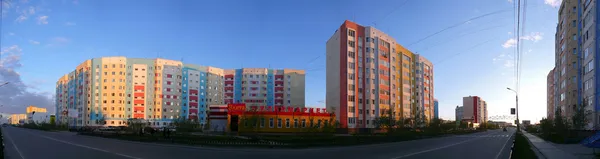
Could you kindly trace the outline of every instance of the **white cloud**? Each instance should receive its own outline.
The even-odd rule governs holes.
[[[515,1],[511,0],[508,0],[509,3],[513,3]]]
[[[28,12],[29,15],[31,15],[35,14],[36,11],[35,8],[30,6]]]
[[[21,16],[17,17],[17,19],[14,20],[19,23],[25,21],[28,17],[24,15],[20,15]]]
[[[508,39],[503,45],[502,43],[502,47],[507,48],[514,47],[516,44],[516,40],[514,38],[510,38],[512,39]]]
[[[65,25],[68,26],[73,26],[77,24],[74,22],[66,22]]]
[[[51,41],[45,46],[60,46],[68,44],[71,41],[67,38],[63,37],[55,37],[49,40]]]
[[[533,32],[531,33],[529,34],[531,35],[522,36],[521,39],[528,40],[535,42],[536,42],[543,39],[543,33],[537,32]]]
[[[11,1],[3,0],[1,2],[0,0],[0,4],[2,8],[2,17],[5,17],[8,13],[10,9],[12,6],[12,5]]]
[[[48,24],[48,16],[39,16],[37,20],[37,23],[40,24]]]
[[[560,6],[562,2],[562,0],[544,0],[544,3],[553,7],[554,8],[556,8]]]
[[[7,33],[11,36],[14,36],[16,34],[12,32]]]
[[[52,108],[53,102],[51,98],[49,98],[47,94],[28,91],[28,86],[24,83],[20,77],[21,75],[16,71],[23,66],[20,61],[22,56],[22,49],[17,45],[13,45],[11,46],[2,48],[0,52],[4,57],[0,60],[0,82],[9,82],[9,84],[2,86],[2,91],[0,91],[0,105],[3,105],[2,111],[6,113],[17,113],[22,112],[25,106],[30,105],[34,105],[47,108]]]
[[[29,40],[29,43],[36,45],[40,44],[40,42],[33,40]]]
[[[544,34],[540,32],[531,32],[529,35],[521,36],[520,39],[525,40],[534,41],[532,42],[537,42],[543,39],[543,36]],[[517,40],[513,39],[515,38],[510,38],[512,39],[508,39],[503,45],[502,43],[502,47],[506,48],[515,47],[517,43]]]

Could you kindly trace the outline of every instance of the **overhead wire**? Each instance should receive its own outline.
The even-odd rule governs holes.
[[[519,53],[519,57],[518,62],[519,64],[517,70],[518,68],[518,74],[517,76],[519,80],[518,79],[518,83],[517,92],[520,92],[521,77],[523,70],[522,71],[523,61],[523,50],[524,46],[522,40],[521,43],[519,47],[520,48]],[[524,33],[526,28],[527,6],[527,0],[523,0],[523,12],[521,28],[521,32]]]
[[[471,21],[475,20],[489,16],[501,13],[508,11],[510,11],[510,9],[505,9],[507,10],[500,10],[492,12],[478,16],[474,17],[469,19],[452,25],[434,33],[429,35],[414,42],[407,45],[407,46],[411,46],[415,44],[417,44],[432,37],[445,31],[450,29],[455,28],[462,25],[470,22]]]
[[[515,86],[516,84],[515,90],[517,93],[518,94],[520,80],[518,74],[519,76],[519,68],[518,70],[520,63],[519,64],[520,54],[519,50],[520,46],[520,41],[521,37],[520,35],[521,29],[520,24],[521,14],[520,16],[521,10],[521,0],[518,0],[517,9],[517,27],[516,34],[517,34],[515,38],[516,42],[515,62],[514,68],[515,70]]]

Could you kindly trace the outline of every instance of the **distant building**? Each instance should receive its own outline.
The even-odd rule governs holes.
[[[17,124],[21,123],[22,120],[23,124],[27,118],[27,114],[12,114],[10,117],[10,124]]]
[[[462,121],[463,117],[463,106],[457,106],[455,109],[455,120],[458,122]]]
[[[522,126],[525,127],[529,125],[531,125],[531,121],[529,120],[523,120],[522,122]]]
[[[439,111],[438,100],[436,99],[434,99],[434,117],[435,119],[439,119]]]
[[[322,130],[328,126],[333,126],[335,123],[335,114],[328,112],[323,108],[288,107],[278,106],[251,106],[248,109],[245,104],[241,103],[242,104],[210,105],[209,118],[209,131],[218,132],[250,132],[254,133],[258,132],[267,133],[298,133],[305,132],[309,129]]]
[[[94,126],[127,126],[127,120],[132,118],[147,120],[152,127],[162,127],[171,125],[171,122],[177,119],[188,119],[197,121],[202,125],[208,123],[207,116],[208,106],[232,103],[246,103],[250,106],[264,105],[269,106],[305,106],[305,70],[258,68],[225,69],[184,63],[180,61],[157,58],[153,59],[120,57],[104,57],[89,59],[73,68],[72,72],[61,77],[56,83],[56,124],[65,124],[71,127]]]
[[[45,108],[38,107],[31,105],[26,108],[26,112],[27,114],[31,114],[32,112],[39,113],[47,113],[47,109]]]
[[[487,103],[479,97],[477,96],[470,96],[468,97],[463,97],[463,114],[462,119],[474,123],[486,123],[488,118],[487,111]]]
[[[554,75],[555,69],[552,69],[549,73],[547,77],[547,118],[549,119],[553,119],[556,110],[555,109],[555,100],[554,96],[556,87],[555,88]]]

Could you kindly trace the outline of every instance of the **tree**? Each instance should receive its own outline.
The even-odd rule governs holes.
[[[135,133],[140,133],[140,135],[142,134],[141,131],[146,125],[147,123],[146,121],[142,119],[137,119],[131,118],[127,120],[127,127],[130,132]]]
[[[172,123],[175,127],[177,131],[178,132],[187,133],[192,132],[201,125],[196,121],[189,120],[182,117],[182,118],[175,119]]]
[[[540,126],[543,138],[549,138],[551,133],[555,131],[553,126],[552,121],[546,118],[543,118],[540,122]]]
[[[440,132],[442,129],[441,130],[442,120],[438,118],[434,118],[430,123],[428,128],[432,131],[435,132]]]
[[[103,116],[101,116],[101,117],[97,119],[97,124],[102,125],[104,126],[106,123],[105,117]]]
[[[563,139],[565,139],[567,137],[568,129],[568,124],[563,118],[562,111],[561,109],[557,109],[556,113],[555,111],[554,124],[554,130],[558,136],[559,136]]]
[[[379,117],[375,119],[375,127],[378,129],[385,129],[387,133],[391,133],[393,130],[393,128],[396,124],[396,122],[392,115],[392,111],[388,109],[389,110],[383,110],[386,112]]]
[[[575,104],[573,108],[574,112],[573,116],[571,118],[573,124],[573,128],[577,130],[583,130],[589,121],[587,117],[587,116],[592,113],[590,111],[586,111],[586,109],[588,105],[588,99],[584,99],[582,104],[578,107]]]

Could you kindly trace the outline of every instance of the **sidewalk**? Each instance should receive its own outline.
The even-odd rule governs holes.
[[[523,135],[529,140],[533,147],[534,147],[543,155],[541,156],[538,155],[538,158],[555,159],[590,159],[594,158],[593,154],[593,150],[582,145],[576,144],[555,144],[544,140],[536,136],[526,132],[522,131]]]

